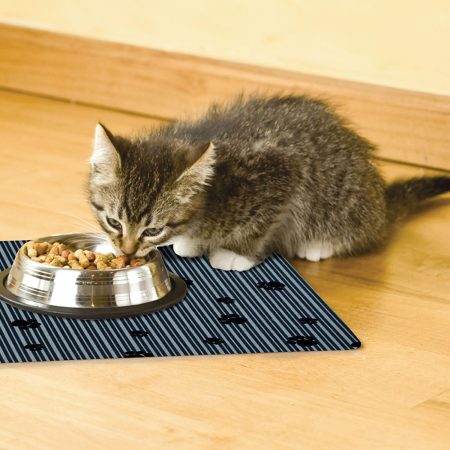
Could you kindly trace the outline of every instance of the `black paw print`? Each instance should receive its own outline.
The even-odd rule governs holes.
[[[221,315],[219,318],[219,322],[222,324],[243,324],[247,322],[246,318],[234,313],[232,314]]]
[[[212,345],[217,345],[222,344],[225,342],[222,338],[216,337],[208,337],[203,340],[204,343]]]
[[[233,299],[229,297],[225,296],[226,297],[221,297],[216,299],[218,303],[230,304],[234,302],[234,299]]]
[[[42,344],[38,343],[33,343],[35,344],[28,344],[24,346],[24,349],[31,350],[29,351],[35,352],[43,350],[46,347]]]
[[[154,356],[152,353],[146,352],[142,350],[138,350],[136,351],[128,351],[123,354],[125,358],[146,357],[152,357]]]
[[[256,284],[256,286],[260,289],[262,289],[270,291],[276,290],[277,291],[282,290],[285,288],[285,284],[281,282],[274,280],[272,281],[261,281]]]
[[[29,329],[36,328],[40,327],[41,324],[34,319],[22,320],[23,319],[18,319],[11,322],[11,325],[20,329]]]
[[[148,335],[149,333],[148,331],[142,330],[132,330],[128,333],[130,333],[130,336],[135,337],[143,337]]]
[[[295,345],[299,345],[303,347],[307,347],[317,345],[318,343],[317,339],[315,337],[308,335],[304,336],[300,335],[296,335],[288,338],[286,342],[289,344]]]
[[[300,324],[306,324],[310,325],[315,324],[319,321],[318,320],[317,318],[306,317],[302,317],[298,319],[298,320]]]

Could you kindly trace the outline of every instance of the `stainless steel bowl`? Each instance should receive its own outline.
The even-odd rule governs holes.
[[[187,290],[185,282],[176,275],[168,272],[159,251],[155,249],[148,254],[146,264],[138,267],[110,270],[98,270],[94,271],[59,268],[33,261],[26,256],[23,246],[18,252],[11,268],[0,273],[0,296],[10,304],[23,309],[75,318],[92,319],[109,318],[150,313],[174,305],[182,300]],[[104,253],[115,252],[107,237],[100,233],[74,233],[48,236],[37,239],[36,242],[59,242],[75,248],[81,248]]]

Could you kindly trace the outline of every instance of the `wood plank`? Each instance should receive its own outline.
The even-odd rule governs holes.
[[[228,99],[241,92],[310,94],[331,100],[362,134],[379,146],[378,155],[382,158],[450,170],[450,98],[447,97],[277,70],[159,51],[115,43],[99,41],[0,24],[0,86],[12,89],[171,119],[202,111],[209,102]]]
[[[448,424],[448,392],[450,388],[450,351],[448,339],[450,276],[448,225],[450,221],[450,194],[431,201],[396,227],[387,245],[370,255],[312,263],[294,260],[296,267],[363,341],[363,348],[353,352],[330,352],[302,354],[278,354],[84,361],[2,365],[0,373],[0,440],[4,449],[44,449],[200,448],[274,448],[281,449],[378,448],[445,449],[450,439]],[[93,127],[98,118],[125,133],[141,124],[143,119],[100,109],[5,92],[0,94],[0,160],[2,171],[0,195],[0,239],[32,238],[47,233],[89,230],[95,226],[83,193]],[[387,179],[438,172],[391,163],[379,163]],[[148,121],[149,127],[160,123]]]
[[[416,406],[415,409],[426,409],[429,414],[434,413],[439,417],[445,415],[450,422],[450,390],[446,390]]]
[[[163,123],[158,120],[73,104],[37,98],[27,95],[0,91],[0,132],[1,140],[0,163],[2,167],[0,217],[8,217],[8,221],[3,221],[1,227],[2,239],[17,238],[26,238],[64,232],[69,232],[79,229],[97,229],[92,220],[91,212],[86,201],[85,185],[93,135],[96,123],[102,121],[118,133],[132,133],[144,127],[150,127]],[[48,214],[51,210],[51,221]]]

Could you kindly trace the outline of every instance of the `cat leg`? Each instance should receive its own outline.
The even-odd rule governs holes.
[[[221,248],[219,248],[210,252],[209,259],[210,263],[213,268],[224,270],[228,270],[245,271],[250,269],[255,266],[258,262],[257,260],[238,254],[232,251]]]
[[[184,257],[191,257],[191,258],[203,255],[202,247],[199,241],[182,235],[180,236],[176,236],[171,239],[171,241],[173,244],[173,249],[175,253],[179,256]]]
[[[300,245],[297,251],[297,256],[300,258],[305,258],[310,261],[316,262],[322,259],[327,259],[334,255],[334,251],[333,246],[327,242],[318,241],[314,241],[304,244]]]

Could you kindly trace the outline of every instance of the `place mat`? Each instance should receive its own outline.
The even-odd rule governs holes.
[[[229,272],[211,269],[207,257],[183,258],[177,256],[169,246],[161,249],[168,270],[184,278],[188,285],[188,293],[182,302],[168,309],[151,314],[117,319],[89,320],[65,318],[21,310],[10,305],[0,299],[0,362],[20,362],[195,355],[285,352],[301,352],[356,349],[361,345],[359,340],[283,257],[275,254],[258,266],[246,272]],[[11,266],[17,251],[26,241],[0,241],[0,270]]]

